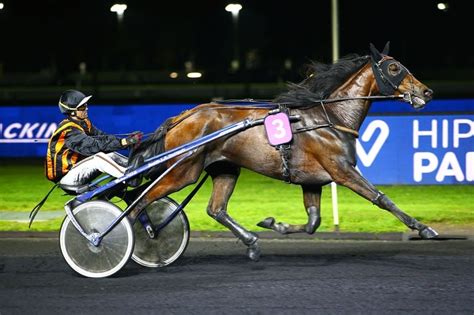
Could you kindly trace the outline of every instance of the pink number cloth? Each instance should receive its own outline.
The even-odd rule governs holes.
[[[265,118],[264,123],[269,143],[274,146],[290,142],[292,139],[292,132],[290,122],[287,114],[283,113],[277,113],[279,114],[270,115]]]

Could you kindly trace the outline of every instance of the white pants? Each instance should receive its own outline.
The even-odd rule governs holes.
[[[107,153],[100,152],[92,156],[86,158],[75,165],[59,182],[61,186],[79,186],[87,184],[93,179],[102,173],[106,173],[116,178],[123,176],[126,170],[128,159],[124,156],[116,152]]]

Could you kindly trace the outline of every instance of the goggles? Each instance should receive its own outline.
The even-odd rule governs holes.
[[[78,107],[77,107],[76,111],[85,111],[89,108],[88,107],[87,103],[86,103],[82,105]]]

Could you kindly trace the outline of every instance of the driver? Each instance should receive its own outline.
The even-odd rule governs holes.
[[[59,110],[67,116],[59,125],[49,140],[47,152],[45,169],[47,178],[52,181],[59,184],[63,189],[75,191],[75,188],[88,183],[102,173],[106,173],[116,178],[123,176],[126,170],[127,158],[115,151],[139,144],[143,135],[140,131],[134,132],[125,138],[119,138],[105,133],[94,126],[88,118],[88,102],[91,96],[87,96],[76,90],[66,90],[59,98]]]

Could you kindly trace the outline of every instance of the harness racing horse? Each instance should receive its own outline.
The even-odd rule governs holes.
[[[320,207],[322,186],[332,182],[345,186],[379,207],[390,212],[411,229],[416,230],[423,239],[435,238],[438,234],[432,229],[406,214],[356,170],[356,137],[374,99],[402,99],[416,109],[421,109],[432,99],[433,91],[419,81],[399,62],[388,55],[389,45],[388,41],[381,53],[370,43],[370,55],[364,56],[353,55],[346,57],[331,65],[316,63],[309,65],[311,72],[307,78],[298,84],[290,85],[289,90],[276,97],[271,104],[284,109],[293,117],[300,117],[297,122],[292,123],[293,137],[289,150],[278,150],[269,144],[264,127],[260,125],[209,143],[199,148],[193,155],[171,171],[137,203],[131,215],[133,219],[152,201],[166,196],[196,182],[204,169],[212,178],[214,188],[206,211],[210,216],[226,227],[247,246],[247,256],[253,260],[258,260],[260,255],[257,235],[247,230],[231,218],[227,212],[227,206],[242,167],[272,178],[287,181],[302,187],[304,205],[309,220],[304,224],[275,223],[275,219],[270,217],[257,224],[283,234],[301,232],[313,234],[321,224]],[[258,120],[268,115],[270,109],[266,106],[213,103],[199,105],[167,120],[151,137],[146,140],[130,155],[131,166],[163,150],[167,151],[211,133],[231,124],[248,118]],[[167,166],[172,165],[176,159],[167,162]]]

